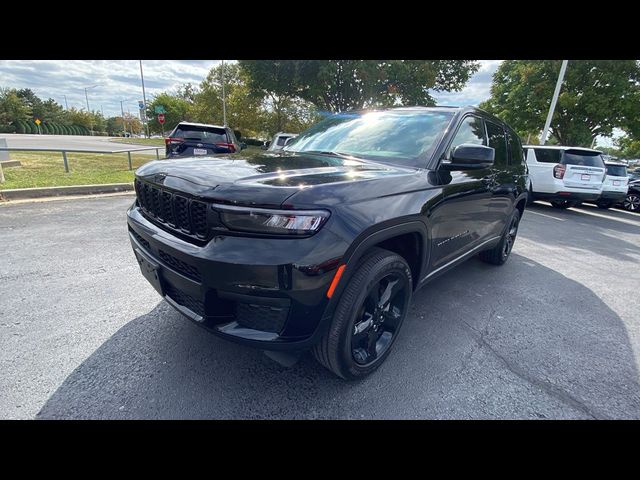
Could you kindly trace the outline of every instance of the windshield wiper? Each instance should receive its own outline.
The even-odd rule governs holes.
[[[306,150],[301,151],[296,151],[293,153],[300,153],[319,154],[335,156],[345,158],[358,158],[351,154],[348,154],[340,152],[324,150]]]

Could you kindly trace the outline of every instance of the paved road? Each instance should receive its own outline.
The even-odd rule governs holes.
[[[20,134],[0,134],[0,138],[6,138],[8,147],[23,148],[28,148],[81,149],[100,151],[101,150],[113,150],[133,148],[143,148],[150,145],[136,145],[113,142],[109,140],[114,137],[59,135],[42,135]],[[155,150],[150,150],[147,152],[140,152],[155,155]],[[164,154],[161,148],[160,155]]]
[[[259,352],[218,339],[184,319],[163,302],[141,276],[128,243],[124,215],[132,196],[0,206],[0,418],[536,418],[640,418],[639,352],[640,215],[584,207],[561,212],[541,203],[525,213],[512,257],[504,267],[494,267],[472,259],[416,294],[410,315],[389,359],[373,376],[350,384],[333,377],[307,355],[291,369],[279,366]]]

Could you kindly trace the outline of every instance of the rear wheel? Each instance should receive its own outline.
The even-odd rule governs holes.
[[[338,304],[330,327],[312,351],[316,359],[325,367],[344,379],[354,379],[364,377],[378,368],[388,355],[396,339],[410,303],[412,290],[412,281],[411,270],[404,258],[390,251],[376,248],[362,260],[342,294]]]
[[[628,194],[623,203],[623,208],[629,211],[635,212],[640,211],[640,195],[633,193]]]
[[[490,250],[480,252],[479,256],[482,261],[496,265],[501,265],[505,263],[510,254],[516,239],[520,218],[520,214],[519,210],[515,209],[507,228],[497,246]]]
[[[566,209],[574,206],[578,203],[577,202],[566,200],[553,200],[549,203],[555,208],[562,209]]]

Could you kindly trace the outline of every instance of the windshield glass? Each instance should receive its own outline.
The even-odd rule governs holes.
[[[321,151],[350,155],[360,158],[405,165],[418,166],[431,154],[453,116],[453,111],[374,111],[372,112],[352,112],[333,115],[325,119],[301,134],[284,147],[284,151],[301,152]]]

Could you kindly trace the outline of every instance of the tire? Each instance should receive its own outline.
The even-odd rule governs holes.
[[[576,202],[571,201],[567,200],[553,200],[550,202],[553,207],[559,209],[565,209],[573,207],[576,205]]]
[[[375,248],[362,259],[343,292],[337,306],[329,329],[312,349],[313,356],[325,367],[343,379],[352,380],[365,377],[378,368],[388,356],[397,337],[409,307],[413,287],[411,270],[404,258],[392,252],[379,248]],[[388,289],[387,311],[378,311],[373,307],[383,304]],[[378,302],[374,301],[377,293]]]
[[[640,212],[640,195],[633,193],[628,194],[623,202],[623,208],[628,211],[636,212]]]
[[[596,202],[597,207],[601,209],[608,209],[612,206],[613,202],[609,201],[600,201]]]
[[[515,209],[498,245],[491,249],[480,252],[479,256],[482,261],[495,265],[503,265],[507,260],[511,252],[516,239],[520,218],[520,214],[519,210]]]

